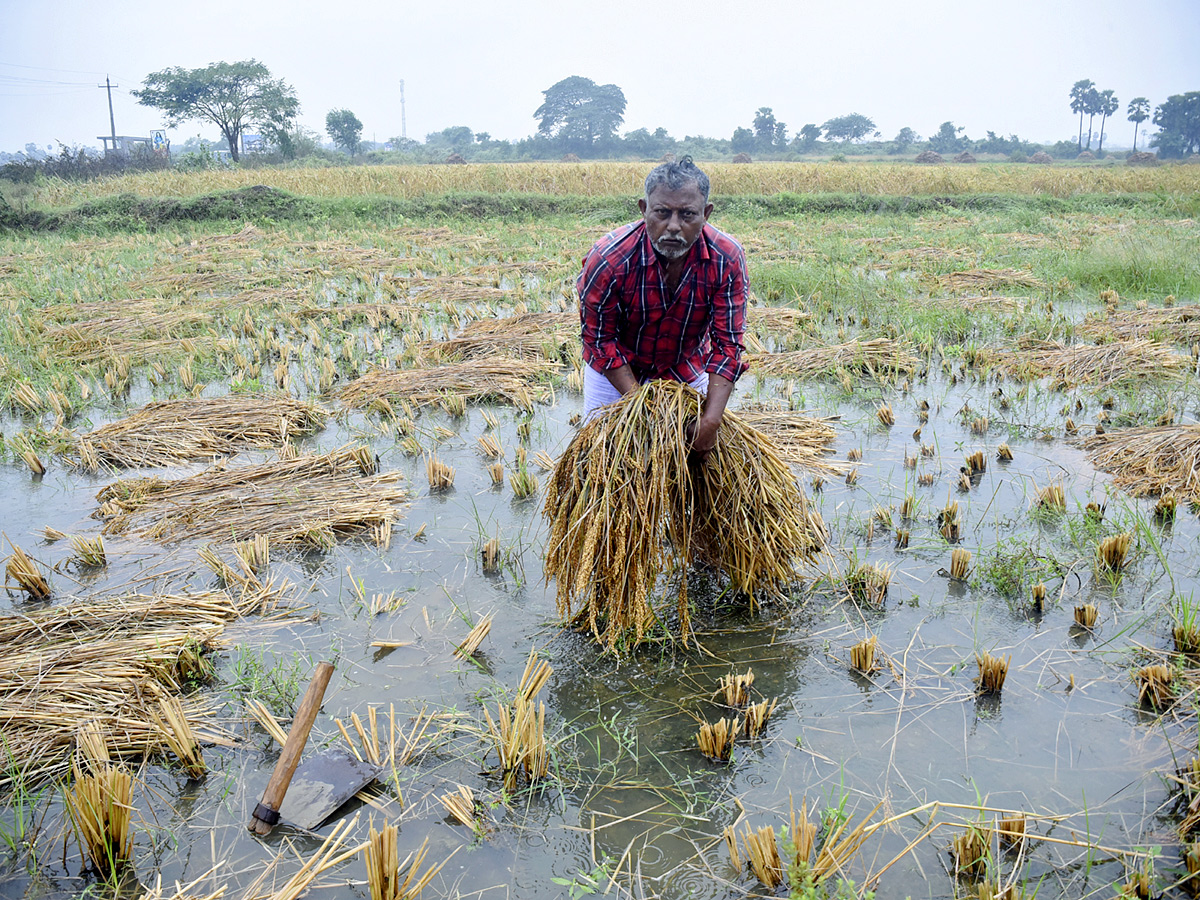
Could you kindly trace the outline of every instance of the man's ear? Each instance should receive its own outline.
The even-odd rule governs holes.
[[[712,211],[713,211],[713,204],[710,203],[705,206],[703,214],[706,222],[708,221]]]
[[[644,216],[647,210],[647,204],[645,198],[640,198],[638,201],[638,207],[642,215]]]

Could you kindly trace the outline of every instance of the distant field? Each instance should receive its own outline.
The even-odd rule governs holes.
[[[165,197],[183,197],[262,184],[308,197],[380,196],[407,199],[450,192],[525,193],[598,197],[636,195],[652,163],[601,163],[387,166],[297,169],[268,168],[188,173],[157,172],[86,183],[46,182],[31,198],[38,207],[62,208],[121,193]],[[846,193],[889,196],[986,194],[1045,195],[1062,198],[1083,194],[1195,194],[1200,192],[1200,165],[1165,165],[1153,168],[1121,166],[1069,167],[1011,163],[926,166],[903,163],[705,163],[717,195],[755,195],[775,193]]]

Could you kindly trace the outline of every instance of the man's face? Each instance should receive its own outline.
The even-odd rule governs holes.
[[[656,252],[665,259],[674,260],[684,257],[698,238],[713,208],[711,204],[706,204],[700,190],[694,182],[687,182],[675,191],[664,185],[655,188],[649,197],[638,201],[641,212],[646,223],[649,237]]]

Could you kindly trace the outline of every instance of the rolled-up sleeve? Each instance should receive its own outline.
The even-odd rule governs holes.
[[[580,297],[581,335],[583,358],[593,369],[604,372],[630,363],[629,353],[618,342],[620,291],[611,265],[595,247],[584,260],[582,269],[577,281],[577,289]]]
[[[710,329],[711,353],[705,368],[708,373],[719,375],[734,383],[749,366],[742,361],[746,308],[747,284],[745,255],[739,245],[736,253],[730,256],[720,275],[719,281],[712,299],[712,321]]]

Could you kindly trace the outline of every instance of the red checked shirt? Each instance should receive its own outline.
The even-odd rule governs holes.
[[[596,243],[585,258],[577,286],[581,301],[583,360],[600,373],[628,363],[639,380],[659,377],[691,383],[706,371],[734,381],[748,368],[741,360],[747,288],[746,263],[743,249],[737,241],[708,224],[690,250],[675,296],[669,296],[664,274],[647,234],[644,220],[616,229]]]

